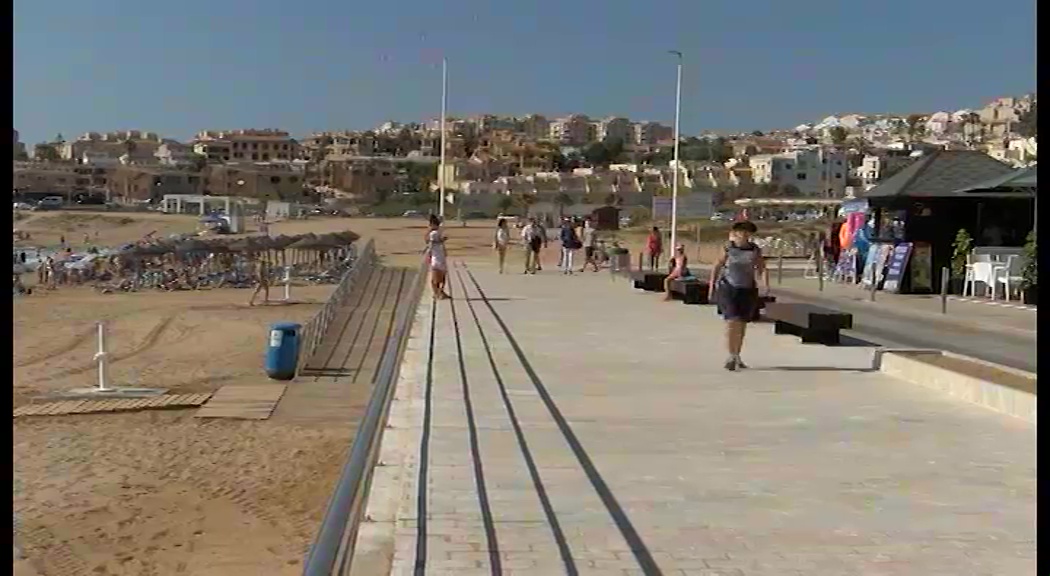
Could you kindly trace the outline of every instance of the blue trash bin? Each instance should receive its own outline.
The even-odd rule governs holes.
[[[265,370],[270,379],[281,380],[290,380],[294,378],[297,367],[299,347],[299,340],[301,325],[296,323],[284,322],[271,324],[265,362]]]

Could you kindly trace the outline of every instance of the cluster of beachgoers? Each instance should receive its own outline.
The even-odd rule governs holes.
[[[15,296],[31,294],[22,279],[22,274],[35,273],[37,290],[53,291],[65,286],[93,285],[101,293],[130,292],[151,289],[171,291],[226,287],[245,288],[262,284],[271,285],[281,280],[305,280],[312,283],[335,283],[352,263],[354,254],[352,245],[360,236],[351,230],[321,235],[312,234],[201,239],[194,237],[176,236],[164,239],[147,237],[138,242],[115,248],[92,247],[82,252],[74,252],[71,247],[52,249],[16,249],[13,255]]]

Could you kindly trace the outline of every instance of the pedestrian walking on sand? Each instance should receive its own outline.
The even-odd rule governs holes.
[[[724,252],[713,269],[709,297],[709,301],[716,301],[726,322],[726,339],[728,355],[724,368],[731,371],[747,368],[740,357],[748,323],[753,320],[759,303],[758,276],[762,274],[765,291],[769,292],[769,275],[760,248],[750,240],[758,228],[749,220],[733,223],[730,233],[730,241],[726,244]]]
[[[505,259],[510,237],[506,219],[500,218],[497,222],[494,241],[494,248],[498,257],[498,266],[500,275],[504,273]]]
[[[263,258],[259,258],[252,264],[253,282],[257,285],[249,301],[249,306],[254,306],[256,298],[261,291],[264,295],[264,304],[267,304],[269,300],[270,276],[270,264]]]
[[[432,293],[434,298],[439,300],[452,298],[445,290],[447,275],[447,259],[445,245],[446,238],[440,229],[441,221],[437,215],[431,214],[429,218],[429,228],[426,238],[429,268],[430,268]]]

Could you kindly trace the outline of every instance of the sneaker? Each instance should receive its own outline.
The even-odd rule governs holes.
[[[747,369],[748,367],[741,359],[737,358],[736,361],[736,367],[739,369]]]
[[[738,362],[735,358],[730,358],[724,363],[724,368],[729,371],[735,371],[738,366]]]

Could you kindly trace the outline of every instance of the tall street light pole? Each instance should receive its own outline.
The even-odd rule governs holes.
[[[677,75],[675,108],[674,141],[673,155],[674,159],[671,211],[671,232],[670,238],[672,255],[677,248],[677,206],[679,175],[680,166],[679,161],[680,119],[681,90],[682,72],[682,52],[672,50],[668,52],[677,57]]]
[[[442,95],[440,125],[440,139],[439,182],[439,216],[443,221],[445,210],[445,181],[446,177],[445,168],[446,142],[446,119],[447,97],[447,58],[442,58]]]

